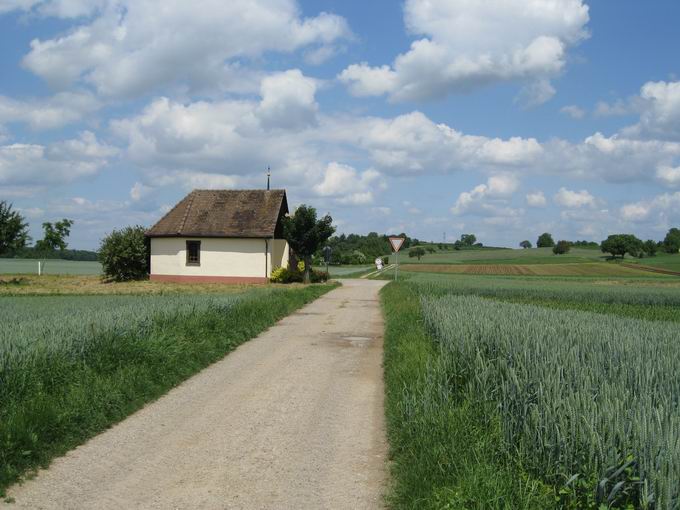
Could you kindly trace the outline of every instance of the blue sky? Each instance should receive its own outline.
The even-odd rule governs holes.
[[[198,2],[130,0],[0,0],[0,199],[10,201],[28,217],[34,239],[40,238],[40,223],[67,217],[75,220],[70,241],[75,248],[96,248],[105,233],[128,224],[150,225],[192,188],[248,188],[264,186],[266,165],[271,165],[274,186],[287,188],[290,204],[309,203],[334,216],[340,232],[402,232],[424,239],[458,238],[462,232],[474,232],[484,244],[512,246],[550,230],[556,238],[600,240],[612,233],[631,232],[643,238],[661,239],[669,227],[680,225],[680,35],[680,4],[674,1],[490,0],[430,0],[382,1],[206,0]]]

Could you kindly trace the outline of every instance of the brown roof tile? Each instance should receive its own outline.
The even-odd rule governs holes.
[[[285,190],[194,190],[183,199],[149,230],[145,234],[150,237],[236,237],[259,238],[272,237],[279,234],[278,229],[280,218],[288,212]]]

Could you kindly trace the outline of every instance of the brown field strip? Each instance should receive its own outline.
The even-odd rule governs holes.
[[[669,275],[680,276],[680,272],[667,269],[659,267],[656,267],[638,264],[625,264],[625,263],[621,265],[628,268],[632,268],[644,271],[665,274]]]
[[[499,275],[522,276],[644,276],[645,272],[640,269],[605,263],[582,263],[580,264],[535,264],[531,265],[499,264],[477,264],[473,265],[463,264],[404,264],[399,267],[402,271],[457,274]]]
[[[18,275],[0,274],[0,295],[26,295],[89,294],[97,295],[106,294],[173,294],[190,293],[194,294],[213,293],[226,293],[239,292],[254,285],[240,284],[206,283],[174,283],[145,280],[141,281],[119,282],[105,283],[100,275]]]

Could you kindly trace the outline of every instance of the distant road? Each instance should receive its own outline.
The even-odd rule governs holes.
[[[56,509],[159,509],[182,508],[225,509],[381,509],[386,476],[386,446],[383,409],[382,350],[383,325],[377,293],[385,282],[366,280],[344,280],[344,286],[329,293],[290,316],[121,423],[58,460],[36,477],[7,491],[16,501],[7,508]]]

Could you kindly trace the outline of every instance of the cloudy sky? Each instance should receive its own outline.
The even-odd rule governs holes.
[[[130,224],[150,225],[192,188],[263,188],[267,166],[271,166],[274,187],[287,188],[290,204],[310,203],[333,216],[341,232],[405,232],[423,239],[452,239],[473,231],[484,244],[512,246],[550,230],[556,238],[600,240],[610,233],[627,232],[659,240],[670,226],[680,226],[680,2],[625,0],[589,2],[582,0],[423,0],[392,1],[311,0],[0,0],[0,199],[9,200],[31,221],[33,238],[40,238],[40,223],[66,217],[75,219],[70,246],[95,249],[106,231]]]

